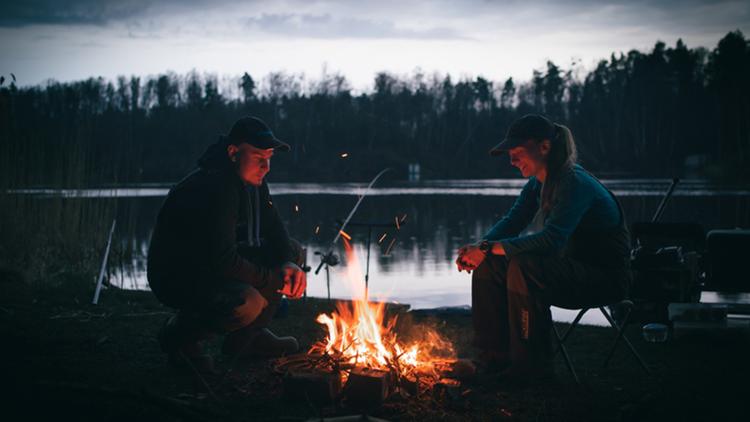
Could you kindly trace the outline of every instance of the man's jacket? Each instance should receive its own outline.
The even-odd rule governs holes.
[[[264,291],[274,291],[282,287],[278,268],[293,255],[288,234],[273,203],[266,182],[257,188],[245,185],[236,173],[226,154],[226,145],[221,140],[209,147],[198,162],[199,167],[171,189],[158,215],[148,254],[148,276],[150,287],[161,301],[168,305],[179,307],[213,291],[223,280],[231,279],[246,283]]]

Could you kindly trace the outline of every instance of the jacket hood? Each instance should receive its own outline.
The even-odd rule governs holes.
[[[231,168],[231,163],[226,151],[227,145],[227,138],[224,136],[220,136],[216,142],[208,146],[208,147],[198,160],[197,164],[201,168],[207,170],[223,170]]]

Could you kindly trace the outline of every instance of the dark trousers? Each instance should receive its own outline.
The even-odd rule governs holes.
[[[198,297],[192,297],[187,306],[177,306],[178,310],[173,328],[177,337],[182,338],[184,342],[193,342],[209,338],[215,334],[232,333],[240,331],[244,333],[267,327],[275,314],[282,297],[278,292],[268,291],[262,292],[250,285],[233,279],[218,279],[213,281],[198,293]],[[295,253],[294,262],[301,266],[304,264],[305,258],[301,245],[292,239],[292,247]],[[262,265],[280,266],[283,260],[278,257],[270,257],[262,262],[255,261]]]
[[[551,305],[572,309],[599,306],[615,302],[624,298],[627,288],[624,270],[607,270],[569,258],[556,256],[523,254],[510,258],[491,255],[472,273],[472,314],[475,333],[475,346],[497,359],[504,360],[515,366],[534,366],[551,358]]]

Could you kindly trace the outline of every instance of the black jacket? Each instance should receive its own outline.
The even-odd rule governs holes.
[[[159,299],[168,305],[179,306],[213,290],[223,280],[230,279],[248,283],[262,291],[274,291],[282,286],[278,268],[286,261],[292,260],[293,254],[287,232],[273,203],[266,182],[257,188],[246,186],[237,175],[226,154],[226,145],[221,140],[209,147],[199,161],[199,167],[171,189],[159,212],[148,252],[148,275],[149,285]],[[255,210],[255,196],[252,189],[258,189],[261,247],[248,247],[248,210]]]

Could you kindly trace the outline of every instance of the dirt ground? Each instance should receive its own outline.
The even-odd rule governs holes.
[[[320,407],[308,402],[285,399],[280,377],[272,372],[270,362],[261,360],[232,364],[219,353],[220,338],[208,345],[217,360],[220,376],[202,380],[188,373],[178,373],[169,367],[156,341],[156,333],[171,311],[159,304],[149,292],[104,290],[99,305],[91,305],[93,283],[80,277],[58,273],[42,286],[31,286],[13,277],[0,277],[0,358],[4,388],[1,420],[302,420],[362,414],[362,410],[343,406]],[[750,335],[741,332],[687,335],[661,344],[643,342],[637,323],[626,333],[651,368],[651,375],[645,374],[624,348],[619,348],[608,368],[601,368],[607,346],[613,340],[613,330],[582,325],[571,338],[567,346],[582,381],[576,385],[559,355],[556,360],[557,379],[536,385],[507,385],[501,380],[463,385],[453,394],[426,393],[409,399],[393,400],[367,414],[389,420],[498,420],[543,421],[747,420],[747,381],[750,374]],[[296,335],[304,349],[324,336],[323,328],[314,321],[316,315],[334,307],[323,299],[290,302],[288,316],[275,320],[272,328],[276,333]],[[459,315],[423,316],[406,314],[400,318],[415,324],[432,324],[453,342],[461,355],[468,355],[471,335],[471,318]]]

